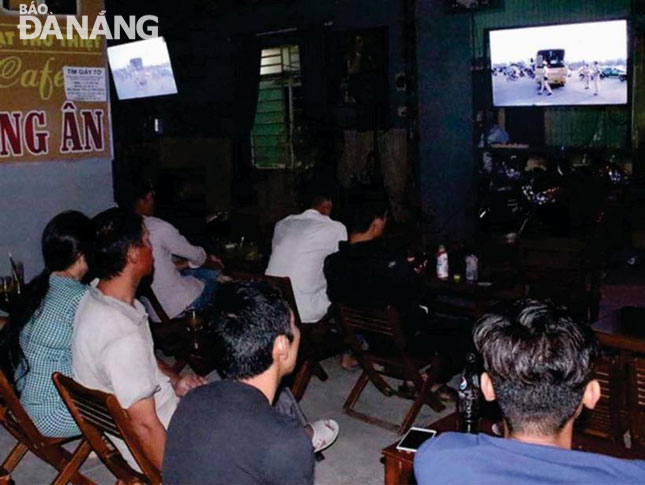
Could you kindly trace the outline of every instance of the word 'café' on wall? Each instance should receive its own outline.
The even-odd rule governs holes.
[[[19,29],[21,18],[17,4],[15,9],[7,8],[12,2],[3,2],[0,6],[0,109],[0,162],[36,161],[93,158],[111,158],[110,120],[105,38],[101,36],[94,38],[83,37],[75,33],[69,37],[52,35],[24,39]],[[103,0],[78,1],[78,19],[89,19],[90,25],[103,9]],[[58,17],[64,33],[64,17]]]

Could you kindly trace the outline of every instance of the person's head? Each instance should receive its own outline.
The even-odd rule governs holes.
[[[296,362],[300,337],[299,331],[295,326],[293,314],[280,292],[266,281],[229,282],[221,286],[214,304],[213,317],[213,328],[218,370],[221,377],[236,380],[244,380],[258,376],[271,368],[275,370],[279,378],[293,371]]]
[[[125,271],[131,271],[132,275],[140,279],[151,273],[153,261],[152,250],[147,229],[145,227],[141,216],[118,208],[112,208],[101,213],[93,219],[96,237],[95,250],[95,263],[92,269],[96,277],[103,280],[109,280],[121,275]]]
[[[474,342],[483,359],[484,373],[481,380],[482,392],[487,400],[497,399],[511,434],[548,437],[557,436],[564,426],[579,415],[583,405],[592,409],[601,395],[598,382],[591,379],[592,368],[599,351],[591,327],[574,322],[565,311],[549,303],[532,300],[521,300],[514,305],[508,313],[486,315],[478,323],[474,331]]]
[[[134,186],[132,194],[131,209],[138,214],[142,216],[152,216],[155,210],[156,194],[154,186],[149,179],[146,179],[141,181]]]
[[[350,234],[359,235],[363,235],[370,239],[378,238],[384,233],[387,220],[387,209],[382,206],[365,204],[357,207],[352,214],[349,226]]]
[[[94,236],[93,225],[88,217],[77,211],[66,211],[57,215],[46,225],[41,238],[41,248],[46,268],[27,285],[12,310],[8,325],[3,339],[0,343],[0,363],[11,380],[14,376],[14,372],[21,360],[26,364],[23,368],[24,372],[18,379],[25,376],[29,369],[29,365],[20,346],[20,335],[24,327],[31,318],[39,313],[42,307],[42,302],[49,290],[49,280],[52,273],[64,272],[66,277],[77,279],[82,279],[88,271],[88,264],[92,263]],[[66,318],[63,314],[59,318]]]
[[[312,198],[311,207],[319,212],[324,215],[329,216],[331,215],[333,207],[332,199],[327,195],[317,195]]]
[[[75,268],[84,276],[92,259],[94,236],[92,222],[87,216],[77,211],[67,211],[56,215],[46,226],[41,237],[41,248],[46,270],[50,272],[66,271]]]

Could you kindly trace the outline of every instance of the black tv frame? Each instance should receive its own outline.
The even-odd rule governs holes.
[[[492,76],[488,73],[489,84],[488,87],[489,91],[487,96],[490,96],[490,108],[497,109],[532,108],[549,108],[572,107],[586,109],[590,108],[623,107],[630,107],[632,104],[632,93],[634,69],[633,68],[633,46],[631,41],[633,30],[631,19],[623,16],[598,19],[580,20],[569,22],[553,22],[530,24],[508,26],[496,28],[488,28],[484,30],[484,56],[487,60],[489,68],[492,68],[490,54],[490,35],[491,31],[512,30],[526,28],[555,26],[562,25],[571,25],[587,23],[598,23],[614,21],[626,21],[627,61],[627,102],[618,104],[614,103],[602,104],[560,104],[538,105],[504,105],[506,106],[495,105],[494,101],[492,81]]]

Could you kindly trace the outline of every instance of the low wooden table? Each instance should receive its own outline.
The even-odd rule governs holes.
[[[627,352],[633,354],[645,354],[645,319],[641,322],[630,321],[621,317],[620,312],[617,312],[613,315],[608,316],[595,323],[592,327],[600,344],[604,347],[616,349],[623,352]]]
[[[400,440],[397,441],[382,450],[385,464],[385,485],[394,485],[416,483],[413,470],[414,453],[397,450],[396,446]],[[581,451],[586,451],[615,456],[621,458],[633,458],[642,459],[643,457],[634,452],[618,447],[604,440],[580,433],[574,432],[572,448]],[[457,431],[459,427],[459,417],[457,411],[431,424],[427,428],[437,430],[438,434],[442,432]],[[479,431],[494,436],[492,429],[495,420],[482,418]]]
[[[382,450],[385,462],[385,485],[392,485],[416,483],[413,472],[413,462],[415,453],[397,450],[396,446],[400,440],[399,440]],[[430,429],[436,430],[439,434],[443,432],[454,431],[458,430],[459,417],[457,412],[455,412],[427,426]],[[481,432],[492,435],[492,429],[493,421],[486,419],[482,419],[480,426]]]
[[[456,282],[451,278],[447,280],[441,280],[433,275],[428,275],[425,281],[427,296],[426,300],[429,306],[436,312],[478,319],[495,305],[503,301],[511,301],[522,296],[516,288],[511,287],[507,284],[493,283],[485,285],[479,282],[468,282],[462,279],[460,282]]]

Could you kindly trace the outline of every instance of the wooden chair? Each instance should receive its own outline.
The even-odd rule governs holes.
[[[548,298],[559,304],[566,306],[571,313],[588,321],[594,321],[598,319],[600,298],[600,258],[592,244],[580,240],[560,238],[546,238],[542,239],[520,239],[520,277],[525,289],[525,296],[541,299]]]
[[[363,371],[344,404],[343,409],[348,415],[371,424],[375,424],[396,432],[403,433],[412,425],[422,406],[426,404],[436,411],[441,411],[445,408],[436,393],[431,391],[431,387],[436,381],[439,369],[439,359],[437,355],[424,355],[419,351],[416,356],[401,328],[399,314],[393,307],[381,308],[361,308],[338,305],[338,314],[351,348]],[[388,397],[394,395],[414,400],[401,424],[397,425],[355,410],[355,406],[369,381],[383,394]],[[395,390],[382,376],[387,376],[402,380],[404,384]],[[424,377],[420,372],[430,364],[430,372]],[[412,383],[412,388],[407,387],[406,383]],[[363,348],[366,341],[369,347]]]
[[[624,431],[621,425],[620,413],[624,406],[621,402],[620,375],[618,360],[615,356],[602,356],[595,364],[592,377],[600,383],[601,397],[593,410],[585,409],[576,426],[578,431],[610,442],[616,447],[624,447],[623,438]]]
[[[161,472],[149,459],[143,450],[138,437],[134,431],[127,413],[120,405],[116,396],[99,391],[87,389],[73,380],[59,373],[53,373],[52,378],[55,385],[86,440],[105,465],[114,475],[117,479],[129,484],[142,483],[161,484]],[[141,473],[133,469],[109,440],[109,436],[118,438],[125,442],[141,470]],[[61,477],[60,483],[65,483],[65,477]]]
[[[208,340],[203,338],[201,330],[190,325],[191,319],[185,317],[169,318],[148,282],[143,282],[139,289],[139,295],[148,300],[160,321],[156,322],[150,320],[150,328],[156,348],[160,349],[164,354],[175,358],[175,364],[171,367],[175,372],[179,372],[188,364],[195,373],[201,376],[208,375],[215,367],[213,356]]]
[[[346,346],[341,332],[333,333],[327,324],[302,324],[296,302],[290,278],[239,272],[232,272],[231,276],[238,280],[261,280],[269,282],[278,288],[294,313],[295,324],[301,330],[301,342],[296,370],[288,380],[294,397],[300,402],[313,375],[317,377],[322,381],[326,381],[328,377],[320,362],[343,351]]]
[[[39,458],[55,468],[59,473],[54,483],[66,483],[70,481],[77,484],[89,484],[94,483],[78,471],[90,452],[90,445],[82,439],[73,454],[66,450],[63,445],[80,438],[80,436],[65,438],[52,438],[43,436],[37,428],[21,404],[14,390],[4,373],[0,370],[0,422],[9,433],[18,441],[0,467],[0,476],[9,474],[13,472],[27,452],[30,451]],[[65,482],[60,482],[61,477],[65,477]]]

